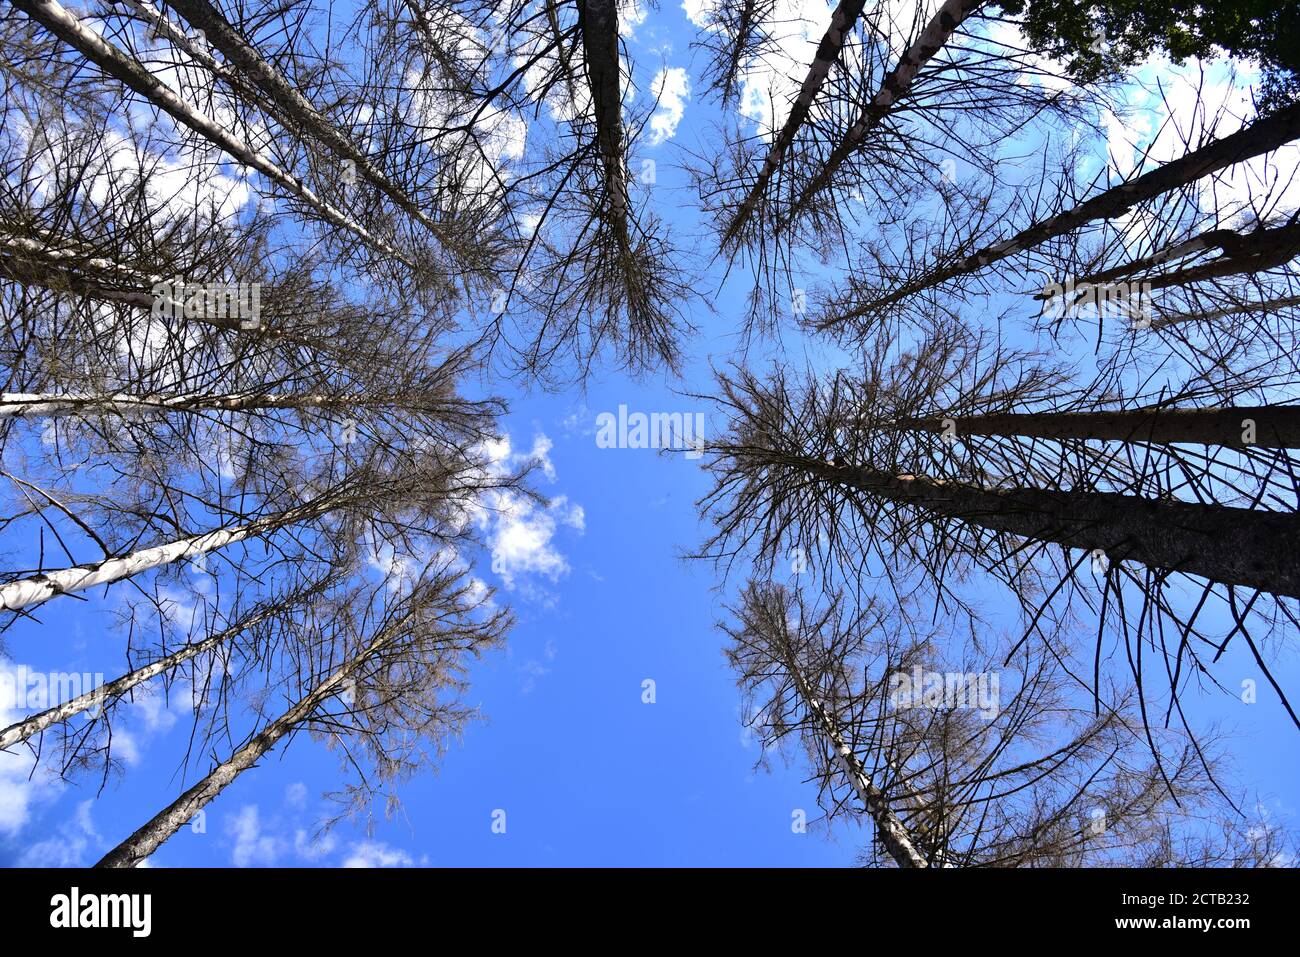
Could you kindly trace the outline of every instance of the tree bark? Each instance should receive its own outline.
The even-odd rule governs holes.
[[[56,293],[70,293],[105,302],[119,303],[151,312],[158,303],[171,306],[172,317],[225,330],[280,340],[328,354],[338,351],[327,343],[269,326],[259,320],[256,325],[246,325],[243,319],[208,314],[185,316],[184,302],[173,298],[161,299],[151,291],[160,284],[171,283],[167,278],[142,272],[117,262],[45,241],[0,235],[0,277],[26,285],[36,285]]]
[[[845,37],[854,27],[865,5],[865,0],[840,0],[832,16],[831,24],[820,41],[815,57],[783,126],[774,139],[756,179],[740,203],[735,214],[723,232],[722,245],[726,246],[733,242],[750,217],[810,113],[812,105],[824,85],[831,70],[839,58]]]
[[[265,727],[232,755],[102,858],[95,866],[107,868],[127,868],[137,866],[151,855],[168,839],[214,799],[242,773],[252,767],[272,750],[279,741],[310,717],[315,710],[340,687],[349,675],[398,636],[401,631],[385,630],[367,648],[336,670],[286,712]]]
[[[150,664],[123,675],[69,701],[31,716],[0,731],[0,751],[24,741],[57,723],[62,723],[79,714],[120,698],[137,686],[159,675],[172,670],[189,660],[213,649],[270,616],[271,610],[267,609],[242,620],[235,625],[195,643],[188,644]]]
[[[410,410],[420,410],[420,400],[407,401],[398,396],[360,393],[340,395],[312,394],[240,394],[149,396],[111,395],[83,396],[59,394],[0,393],[0,420],[19,418],[57,417],[81,414],[114,414],[124,416],[166,412],[247,411],[288,409],[344,411],[349,409],[368,410],[398,406]]]
[[[139,63],[89,28],[84,23],[55,0],[13,0],[13,5],[71,46],[109,75],[120,81],[181,123],[216,145],[244,165],[261,173],[274,183],[312,207],[329,223],[352,233],[377,252],[413,267],[414,263],[406,255],[369,232],[364,227],[318,197],[295,176],[282,169],[180,98]]]
[[[862,145],[869,133],[881,123],[891,110],[907,93],[920,70],[947,42],[965,20],[987,0],[946,0],[912,45],[902,55],[898,63],[883,79],[879,90],[812,181],[803,188],[788,214],[777,229],[783,229],[798,216],[816,194],[827,187],[843,163]]]
[[[1300,136],[1300,103],[1269,113],[1238,132],[1214,141],[1127,182],[1106,190],[1077,206],[1025,228],[1015,235],[906,282],[893,291],[868,303],[864,303],[822,322],[827,327],[869,314],[873,310],[899,302],[910,296],[966,274],[973,273],[1014,254],[1031,248],[1095,220],[1113,219],[1124,214],[1137,204],[1241,162],[1274,150]]]
[[[1300,513],[1269,512],[1243,508],[1178,501],[1160,501],[1116,493],[1064,491],[1026,488],[992,489],[907,474],[898,475],[863,467],[837,466],[811,459],[802,460],[806,471],[830,483],[841,484],[943,517],[1026,538],[1090,551],[1101,550],[1110,561],[1130,560],[1158,569],[1187,573],[1213,581],[1300,599]]]
[[[192,26],[203,31],[206,37],[238,71],[238,75],[261,90],[283,116],[325,145],[337,155],[355,163],[357,172],[392,199],[401,209],[424,226],[445,245],[450,245],[451,238],[443,225],[435,221],[403,190],[378,168],[366,153],[323,115],[243,38],[215,7],[206,0],[167,0],[169,7],[177,11]]]
[[[0,585],[0,610],[14,611],[41,604],[61,594],[79,591],[103,584],[111,584],[168,564],[212,551],[313,518],[330,510],[331,504],[319,499],[246,524],[229,526],[95,562],[56,570]]]
[[[1177,313],[1160,313],[1152,320],[1150,328],[1155,329],[1186,322],[1212,321],[1234,315],[1275,311],[1300,305],[1300,295],[1255,302],[1244,302],[1214,309],[1197,312]]]
[[[938,433],[949,432],[944,422],[952,423],[954,434],[1040,438],[1054,440],[1088,440],[1276,448],[1300,448],[1300,406],[1241,406],[1209,409],[1185,409],[1152,407],[1110,412],[1058,412],[998,413],[944,417],[900,418],[892,427]],[[1247,420],[1254,423],[1255,441],[1248,443],[1243,440]]]
[[[625,236],[628,193],[624,154],[625,148],[621,109],[621,69],[619,60],[617,6],[615,0],[577,0],[578,22],[583,45],[597,138],[597,146],[614,212],[622,223],[620,234]]]
[[[1263,228],[1247,233],[1226,229],[1213,230],[1159,253],[1099,272],[1075,281],[1075,287],[1094,286],[1132,277],[1132,285],[1142,284],[1153,290],[1188,284],[1204,280],[1261,271],[1285,264],[1300,254],[1300,222],[1278,227]],[[1135,275],[1174,259],[1209,248],[1220,249],[1221,256],[1195,266],[1142,276]]]
[[[930,865],[917,848],[902,822],[890,807],[883,793],[878,789],[840,733],[834,720],[808,683],[787,647],[786,665],[806,706],[831,744],[844,772],[862,801],[865,809],[874,822],[883,844],[900,868],[926,868]]]

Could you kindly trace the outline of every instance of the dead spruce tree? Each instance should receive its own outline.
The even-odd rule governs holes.
[[[1037,191],[1024,212],[1012,208],[995,217],[972,216],[963,229],[960,222],[933,233],[941,238],[942,247],[923,250],[921,255],[910,249],[902,262],[872,256],[854,265],[847,287],[827,296],[809,322],[820,330],[843,330],[867,327],[911,306],[916,299],[951,298],[982,278],[989,268],[1049,242],[1067,241],[1074,231],[1092,224],[1121,217],[1138,206],[1256,157],[1263,157],[1300,136],[1300,106],[1287,106],[1259,116],[1234,133],[1216,136],[1213,120],[1197,128],[1183,155],[1144,172],[1134,171],[1118,183],[1098,191],[1077,187],[1067,179],[1051,188],[1045,208],[1038,208]],[[1021,229],[1007,230],[1001,222],[1029,217],[1033,220]],[[974,206],[976,213],[989,205],[982,201]],[[1093,193],[1085,198],[1076,198],[1077,192]],[[993,230],[1003,238],[990,241]]]
[[[314,607],[295,623],[292,656],[299,661],[282,688],[292,705],[279,716],[264,718],[231,755],[100,860],[100,867],[133,867],[145,860],[239,776],[302,731],[345,750],[345,762],[369,771],[346,797],[352,810],[361,810],[386,788],[430,764],[471,713],[455,701],[467,659],[499,643],[510,623],[506,613],[486,605],[460,576],[436,567],[397,595],[386,582],[374,590],[343,596]]]
[[[486,194],[486,202],[505,206],[520,247],[488,299],[477,306],[491,343],[505,345],[511,364],[531,377],[553,380],[584,376],[599,354],[638,371],[677,365],[679,339],[688,329],[678,303],[690,290],[665,227],[652,210],[653,174],[641,175],[633,161],[636,139],[650,112],[625,105],[622,79],[631,71],[621,49],[615,0],[515,0],[507,5],[468,0],[447,4],[433,24],[410,4],[399,4],[389,19],[395,64],[418,63],[403,82],[418,110],[409,120],[452,157],[448,170],[460,190]]]
[[[168,118],[173,125],[173,149],[195,165],[210,165],[213,145],[244,169],[245,179],[301,223],[319,226],[315,236],[333,259],[354,260],[374,276],[408,287],[439,290],[444,296],[478,289],[494,271],[497,257],[505,247],[491,222],[458,223],[454,206],[416,184],[436,182],[442,159],[414,140],[392,150],[407,165],[402,171],[381,168],[383,158],[363,148],[352,127],[368,115],[374,119],[373,141],[385,139],[380,129],[391,115],[361,100],[345,77],[322,76],[300,63],[316,63],[325,51],[311,48],[313,30],[295,33],[304,48],[275,51],[275,65],[241,31],[242,23],[227,21],[216,7],[188,8],[188,14],[206,25],[200,32],[147,2],[108,5],[102,34],[89,29],[79,16],[52,0],[17,8],[62,43],[59,59],[48,67],[74,76],[96,91],[106,115],[115,115],[122,94]],[[334,97],[339,115],[328,115],[311,101],[315,90]],[[178,92],[159,79],[162,71],[183,81]]]
[[[1067,349],[1088,348],[1098,354],[1098,361],[1125,390],[1176,365],[1186,370],[1183,374],[1221,392],[1226,403],[1232,401],[1234,391],[1244,388],[1286,390],[1296,376],[1294,303],[1300,247],[1295,217],[1286,198],[1288,179],[1265,164],[1248,189],[1232,191],[1215,176],[1142,204],[1121,220],[1104,222],[1067,242],[1046,245],[1035,251],[1036,268],[1047,281],[1032,295],[1043,304],[1036,325]]]
[[[476,364],[467,349],[441,343],[453,324],[445,305],[395,301],[379,292],[358,294],[331,275],[328,263],[299,256],[277,244],[269,223],[255,215],[246,221],[215,216],[203,208],[176,210],[149,190],[147,169],[107,175],[112,160],[100,150],[73,151],[79,161],[57,167],[55,176],[37,176],[42,157],[15,148],[0,205],[0,276],[0,308],[4,314],[9,395],[43,396],[30,411],[8,406],[5,418],[37,411],[42,416],[72,417],[78,426],[116,420],[112,428],[130,430],[137,414],[169,408],[212,420],[224,411],[244,411],[264,419],[276,409],[300,413],[300,426],[329,430],[388,415],[403,405],[431,440],[439,433],[438,421],[476,410],[455,397],[453,384]],[[176,422],[175,417],[144,415],[149,421]]]
[[[232,661],[240,661],[241,671],[265,658],[276,643],[275,629],[283,618],[301,614],[308,601],[326,596],[330,584],[338,585],[346,568],[342,564],[312,580],[284,587],[242,609],[237,604],[229,610],[205,609],[212,612],[212,620],[200,623],[194,630],[204,632],[198,639],[186,633],[169,646],[165,639],[160,653],[153,655],[146,648],[131,647],[128,659],[151,658],[103,684],[20,720],[0,732],[0,749],[29,741],[39,760],[46,734],[59,734],[57,744],[63,744],[63,774],[74,764],[90,764],[86,742],[102,730],[94,727],[69,728],[74,718],[85,716],[92,723],[110,723],[120,705],[130,702],[136,690],[158,678],[168,687],[184,678],[208,700],[222,692],[213,692],[211,686],[228,678]],[[184,633],[192,623],[168,621]]]
[[[1195,675],[1205,675],[1234,639],[1244,643],[1295,718],[1263,655],[1262,638],[1276,627],[1295,628],[1300,568],[1287,544],[1298,531],[1294,494],[1293,409],[1285,407],[1196,408],[1196,395],[1106,405],[1086,386],[1071,392],[1067,376],[1028,357],[973,342],[936,342],[901,358],[884,346],[869,358],[866,373],[820,381],[775,370],[765,380],[743,369],[719,377],[720,404],[730,420],[729,432],[709,449],[713,488],[700,504],[716,528],[703,553],[728,566],[751,555],[770,571],[797,549],[841,582],[879,582],[902,597],[928,592],[949,615],[969,617],[970,576],[989,575],[1007,585],[1020,604],[1025,638],[1050,643],[1052,630],[1080,613],[1092,619],[1097,638],[1092,686],[1100,686],[1104,648],[1118,646],[1141,684],[1145,649],[1174,692],[1162,710],[1184,722],[1177,692]]]
[[[482,221],[464,223],[444,214],[456,212],[455,203],[421,201],[402,184],[388,175],[341,124],[325,115],[304,95],[297,83],[285,76],[246,37],[240,23],[228,21],[220,9],[205,0],[183,0],[167,4],[192,28],[199,31],[226,60],[228,72],[256,88],[256,98],[288,128],[299,130],[328,148],[350,171],[380,192],[408,216],[430,232],[454,262],[466,264],[472,273],[487,276],[493,270],[493,243],[472,239],[485,225]],[[175,34],[175,25],[168,25],[166,17],[146,2],[128,1],[158,32]],[[414,182],[408,159],[402,172],[403,181]],[[281,51],[280,60],[296,51]],[[442,215],[441,220],[430,215],[430,211]],[[391,148],[386,157],[395,155]]]
[[[5,747],[24,745],[61,775],[113,767],[114,715],[151,683],[192,695],[196,742],[216,743],[262,689],[296,675],[290,637],[324,590],[355,590],[376,564],[393,569],[383,587],[405,588],[420,569],[453,556],[468,563],[476,547],[468,519],[485,493],[518,485],[520,477],[489,467],[482,446],[495,437],[499,401],[463,398],[459,386],[483,366],[474,349],[451,342],[456,283],[469,290],[490,271],[501,244],[484,219],[471,226],[441,192],[440,159],[426,144],[397,142],[400,125],[369,124],[362,163],[354,131],[365,88],[334,98],[350,81],[317,74],[310,40],[267,56],[241,20],[229,21],[215,53],[158,7],[116,4],[97,33],[64,8],[39,4],[0,21],[6,90],[0,202],[0,298],[8,373],[0,417],[6,562],[3,625],[38,621],[45,602],[108,592],[126,633],[126,669],[104,686],[42,709],[3,731]],[[117,108],[123,85],[172,121],[135,126]],[[191,575],[207,581],[186,621],[176,620],[174,588]],[[267,185],[284,203],[245,208],[224,194]],[[228,176],[212,146],[246,167],[242,180]],[[339,166],[350,162],[363,181],[339,183]],[[220,11],[193,8],[210,28]],[[369,147],[393,136],[391,156]],[[79,101],[66,110],[61,97],[75,89]]]
[[[856,609],[839,596],[808,604],[799,590],[750,581],[723,627],[730,640],[728,655],[745,698],[747,720],[767,751],[800,744],[828,819],[848,817],[868,820],[877,838],[862,860],[873,867],[882,857],[902,868],[1133,865],[1186,865],[1226,859],[1240,865],[1271,865],[1284,857],[1286,843],[1275,829],[1253,826],[1248,842],[1237,841],[1251,821],[1216,790],[1189,740],[1165,732],[1153,758],[1146,736],[1121,695],[1096,712],[1064,674],[1066,666],[1045,651],[1008,656],[997,642],[961,642],[951,635],[917,633],[892,602],[869,601]]]
[[[790,31],[771,4],[720,3],[703,22],[710,78],[727,106],[741,85],[755,93],[767,72],[776,69],[775,85],[789,85],[788,108],[779,89],[772,91],[772,122],[762,121],[756,136],[731,129],[723,154],[698,158],[694,173],[705,209],[715,218],[721,250],[731,260],[743,259],[752,265],[757,285],[751,298],[750,320],[764,327],[791,311],[783,302],[805,285],[809,255],[828,262],[873,217],[893,217],[926,199],[944,201],[959,161],[997,179],[1002,145],[1010,131],[1078,115],[1095,94],[1083,89],[1050,90],[1031,53],[994,34],[1003,21],[973,0],[953,0],[934,9],[928,4],[883,7],[848,1],[835,8],[799,84],[778,74],[784,59],[779,38]]]
[[[4,471],[13,508],[4,522],[7,543],[30,529],[37,537],[32,570],[7,569],[2,586],[4,610],[30,618],[47,601],[129,582],[144,601],[127,598],[124,625],[130,661],[145,661],[103,686],[30,716],[2,732],[6,746],[27,742],[38,759],[53,761],[62,775],[111,764],[113,712],[139,686],[156,678],[188,687],[204,737],[228,726],[239,689],[256,693],[257,676],[294,673],[284,661],[285,629],[293,629],[325,588],[345,589],[376,565],[392,568],[382,588],[401,589],[429,563],[469,560],[475,547],[469,518],[485,493],[518,486],[521,476],[489,469],[481,445],[492,433],[495,405],[456,398],[452,363],[422,399],[419,385],[407,381],[405,394],[343,399],[352,435],[322,428],[299,403],[249,405],[244,400],[220,411],[210,395],[188,410],[155,403],[135,412],[130,430],[77,428],[50,456],[37,481]],[[199,621],[174,621],[168,585],[185,574],[202,576],[216,593],[197,599]],[[158,429],[158,423],[203,412],[217,416],[204,429]],[[47,529],[72,564],[52,570],[43,553]],[[4,457],[26,463],[25,444],[14,437]],[[162,620],[166,638],[152,645],[150,617]],[[200,451],[214,438],[225,443],[224,458]],[[68,720],[89,714],[86,725],[69,728]],[[60,724],[47,750],[43,735]],[[229,678],[231,658],[238,662],[234,684]],[[190,533],[190,523],[209,526]]]

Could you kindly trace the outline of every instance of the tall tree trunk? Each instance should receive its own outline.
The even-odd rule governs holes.
[[[1196,312],[1175,313],[1158,311],[1151,323],[1151,328],[1156,329],[1181,323],[1211,321],[1234,315],[1276,311],[1300,305],[1300,294],[1255,302],[1242,302],[1218,308]]]
[[[334,507],[332,502],[319,497],[310,502],[245,524],[228,526],[86,564],[69,567],[10,582],[0,586],[0,610],[14,611],[41,604],[59,595],[117,582],[167,564],[220,549],[324,514]]]
[[[733,242],[748,221],[811,111],[812,104],[820,92],[831,70],[839,59],[845,36],[852,31],[865,5],[865,0],[840,0],[832,16],[831,24],[820,41],[812,64],[782,128],[775,137],[757,176],[724,231],[721,243],[725,247]]]
[[[990,489],[949,481],[854,466],[838,466],[807,458],[801,463],[804,470],[827,482],[844,485],[943,517],[1026,538],[1091,551],[1100,550],[1112,561],[1132,560],[1153,568],[1187,573],[1213,581],[1300,599],[1300,554],[1294,544],[1300,540],[1300,513],[1269,512],[1228,506],[1178,501],[1160,501],[1116,493],[1048,490],[1028,488]]]
[[[242,773],[252,767],[272,750],[278,742],[313,714],[318,707],[336,692],[353,672],[400,635],[400,629],[385,629],[369,646],[337,669],[287,711],[269,724],[232,755],[102,858],[95,866],[110,868],[135,867],[152,855],[160,846],[216,797]]]
[[[163,277],[145,273],[90,252],[59,244],[51,238],[38,239],[6,235],[0,237],[0,277],[26,285],[36,285],[58,293],[71,293],[108,302],[118,302],[152,311],[156,298],[151,291],[154,286],[165,281]],[[183,313],[183,303],[172,303],[180,306]],[[238,326],[237,320],[229,320]]]
[[[167,306],[173,318],[226,330],[275,339],[314,350],[323,354],[338,354],[339,350],[325,342],[275,328],[260,319],[253,325],[240,318],[207,313],[193,316],[185,315],[185,303],[170,296],[155,295],[153,289],[161,284],[171,285],[170,279],[136,270],[121,263],[84,253],[69,247],[61,247],[51,240],[43,241],[0,235],[0,277],[30,286],[35,285],[60,294],[69,293],[104,302],[119,303],[152,312],[157,304]]]
[[[899,818],[889,806],[884,794],[878,789],[859,760],[845,741],[833,718],[807,681],[787,645],[785,663],[807,708],[817,722],[821,732],[831,744],[844,772],[862,801],[865,809],[875,823],[879,835],[889,854],[901,868],[925,868],[929,866]]]
[[[319,394],[204,394],[160,396],[103,395],[85,396],[60,394],[0,393],[0,421],[16,418],[56,417],[81,414],[104,414],[128,416],[151,413],[225,411],[252,411],[282,409],[345,411],[351,409],[360,411],[399,407],[409,411],[427,411],[431,404],[418,397],[361,393],[337,395]],[[445,401],[433,407],[445,407]]]
[[[55,0],[13,0],[13,4],[103,70],[192,130],[219,147],[242,164],[263,174],[269,180],[313,208],[329,223],[352,233],[377,252],[414,268],[414,262],[402,252],[375,236],[345,214],[319,198],[295,176],[282,169],[211,119],[186,103],[141,64],[86,26],[83,22]]]
[[[120,698],[139,685],[217,647],[272,615],[272,609],[266,609],[240,621],[235,625],[197,642],[188,644],[150,664],[123,675],[69,701],[31,716],[0,731],[0,751],[22,742],[55,724],[65,722],[78,714],[103,706],[109,702]]]
[[[14,236],[0,236],[0,256],[10,257],[58,268],[107,274],[120,279],[123,283],[135,286],[149,286],[162,281],[161,277],[153,276],[84,250],[65,245],[60,247],[51,237],[44,236],[40,239]]]
[[[616,0],[577,0],[579,30],[582,38],[597,139],[597,148],[605,173],[606,185],[615,214],[623,223],[622,233],[626,234],[626,216],[628,204],[628,187],[625,166],[625,148],[621,109],[621,70],[619,58],[617,8]]]
[[[812,180],[802,190],[778,229],[783,229],[799,216],[816,194],[827,187],[841,166],[865,141],[870,132],[876,128],[907,93],[920,70],[950,39],[963,22],[987,0],[946,0],[915,41],[902,55],[898,63],[883,79],[879,90]]]
[[[1214,141],[1127,182],[1108,189],[1079,205],[1025,228],[1012,237],[965,256],[948,265],[933,269],[903,284],[890,293],[867,302],[856,304],[822,321],[822,326],[828,328],[848,320],[867,316],[875,310],[901,301],[919,292],[933,288],[960,276],[976,272],[1007,257],[1068,233],[1092,221],[1113,219],[1123,215],[1139,203],[1198,180],[1235,164],[1272,151],[1300,136],[1300,103],[1269,113],[1238,132]]]
[[[1183,285],[1205,280],[1261,271],[1283,265],[1300,255],[1300,223],[1291,223],[1280,227],[1263,228],[1247,233],[1229,229],[1214,230],[1158,253],[1075,280],[1074,287],[1095,286],[1131,277],[1134,285],[1141,283],[1153,290]],[[1195,266],[1142,276],[1138,274],[1174,259],[1182,258],[1195,252],[1213,248],[1220,249],[1220,257]],[[1041,292],[1037,298],[1049,298]]]
[[[341,158],[352,161],[358,173],[388,196],[405,212],[424,226],[446,246],[453,247],[464,242],[449,233],[445,225],[437,222],[410,196],[379,169],[367,154],[356,145],[348,135],[334,125],[247,42],[213,5],[204,0],[167,0],[167,4],[194,27],[203,31],[208,40],[237,70],[241,78],[257,86],[274,105],[275,110],[295,125],[325,145]]]
[[[891,427],[936,433],[1037,438],[1056,440],[1089,440],[1277,448],[1300,448],[1300,406],[1243,406],[1226,408],[1192,409],[1149,407],[1110,412],[1058,412],[996,413],[947,417],[936,416],[898,419]],[[1242,435],[1249,429],[1256,434],[1253,442],[1245,442]]]
[[[148,24],[150,32],[165,39],[174,46],[185,53],[209,72],[220,79],[248,101],[256,104],[280,121],[282,117],[277,114],[272,103],[259,96],[258,90],[241,75],[217,60],[202,43],[198,42],[180,25],[167,16],[149,0],[110,0],[110,2],[129,7]]]

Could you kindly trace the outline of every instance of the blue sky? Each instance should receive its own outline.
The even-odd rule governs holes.
[[[708,487],[697,461],[648,449],[603,449],[596,444],[596,416],[603,412],[708,412],[689,392],[710,391],[709,365],[723,365],[735,350],[745,287],[743,275],[719,287],[716,268],[699,301],[688,306],[700,333],[688,344],[690,359],[681,382],[653,374],[638,382],[600,365],[586,387],[549,395],[507,383],[490,384],[511,406],[504,423],[513,453],[538,459],[537,485],[554,504],[494,528],[497,568],[478,569],[519,616],[506,648],[474,666],[468,697],[486,716],[452,746],[439,770],[406,783],[399,817],[317,831],[339,773],[336,757],[304,736],[237,781],[207,809],[201,833],[183,829],[155,855],[155,866],[360,865],[851,865],[864,836],[852,823],[798,834],[791,817],[799,809],[816,819],[816,795],[797,752],[757,772],[758,747],[741,725],[736,683],[725,664],[717,621],[740,576],[719,593],[713,567],[682,557],[704,538],[693,503]],[[0,755],[0,864],[90,864],[198,778],[178,775],[189,728],[184,703],[154,696],[135,705],[121,730],[124,773],[108,780],[28,778],[20,758]],[[1266,691],[1249,707],[1223,694],[1190,701],[1196,717],[1232,731],[1239,783],[1253,788],[1270,815],[1294,822],[1300,791],[1293,729]],[[22,622],[6,636],[7,667],[118,673],[123,666],[112,616],[118,598],[113,594],[49,603],[40,626]],[[682,91],[680,114],[669,102],[652,128],[663,141],[640,150],[659,165],[653,199],[687,250],[712,248],[689,210],[693,195],[680,168],[681,150],[706,150],[717,141],[710,125],[727,119],[696,95]],[[681,5],[665,0],[628,37],[640,97],[661,68],[682,70],[696,94],[701,61],[687,49],[695,30]],[[1230,689],[1257,673],[1240,646],[1224,657],[1216,674]],[[1295,647],[1276,639],[1279,681],[1300,688]],[[792,356],[806,351],[819,366],[836,361],[833,352],[794,336],[786,342]],[[825,13],[809,30],[820,31],[831,5],[811,4]],[[646,680],[654,681],[654,703],[644,702]]]

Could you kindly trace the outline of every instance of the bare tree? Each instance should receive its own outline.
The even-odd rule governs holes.
[[[1290,417],[1289,407],[1196,412],[1180,420],[1177,396],[1166,405],[1102,412],[1092,389],[1071,390],[1064,374],[1008,352],[946,345],[936,336],[928,349],[891,362],[887,349],[871,355],[867,375],[793,380],[779,368],[764,381],[743,369],[718,381],[731,431],[710,447],[714,487],[700,505],[716,526],[703,552],[728,567],[748,555],[770,571],[795,548],[856,590],[878,581],[902,597],[923,588],[952,614],[973,615],[964,583],[976,570],[1006,583],[1021,603],[1025,636],[1050,641],[1050,625],[1078,603],[1096,616],[1098,632],[1093,687],[1100,682],[1102,634],[1112,626],[1140,685],[1144,664],[1137,643],[1158,649],[1175,692],[1195,673],[1204,674],[1234,638],[1245,641],[1288,710],[1291,706],[1270,671],[1253,630],[1295,625],[1298,573],[1285,545],[1296,533],[1293,454],[1278,437],[1256,447],[1251,426]],[[1209,608],[1221,609],[1236,626],[1208,634],[1198,624]],[[1240,414],[1237,431],[1227,432],[1224,416]],[[1169,583],[1190,576],[1188,594]],[[1167,718],[1177,707],[1177,694],[1164,710]]]
[[[358,738],[356,749],[368,755],[377,777],[376,783],[362,786],[367,793],[428,763],[428,747],[439,749],[470,715],[447,697],[456,690],[464,660],[499,642],[510,621],[504,612],[483,614],[483,601],[472,599],[468,585],[443,569],[414,585],[406,595],[377,603],[375,596],[360,596],[360,608],[332,608],[329,617],[304,626],[304,656],[314,667],[295,676],[288,686],[308,689],[282,714],[267,722],[229,757],[100,860],[99,867],[134,867],[143,861],[231,783],[283,741],[304,730],[342,743],[348,737]]]
[[[1067,193],[1059,193],[1048,216],[1040,214],[1035,221],[1007,238],[969,251],[981,241],[978,231],[964,229],[935,262],[918,263],[903,275],[891,276],[829,298],[813,321],[816,328],[826,330],[878,321],[887,311],[922,293],[950,288],[966,277],[973,276],[1002,260],[1068,234],[1092,222],[1118,218],[1138,205],[1251,158],[1267,154],[1300,136],[1300,107],[1288,106],[1260,117],[1237,132],[1190,148],[1185,155],[1110,187],[1073,206]]]
[[[956,635],[916,632],[890,603],[870,601],[862,608],[846,608],[841,595],[810,605],[797,590],[750,581],[723,626],[731,641],[728,652],[747,704],[745,717],[767,749],[778,749],[790,739],[801,742],[828,818],[863,815],[872,822],[879,848],[899,867],[1077,866],[1148,862],[1189,863],[1238,850],[1214,833],[1223,823],[1252,821],[1216,790],[1189,741],[1165,734],[1153,758],[1140,725],[1126,714],[1124,702],[1105,701],[1096,716],[1070,690],[1068,655],[1020,653],[998,664],[999,652],[975,642],[964,653]],[[1284,836],[1266,827],[1240,863],[1271,865],[1285,852]],[[871,848],[862,855],[869,865],[877,858]]]

